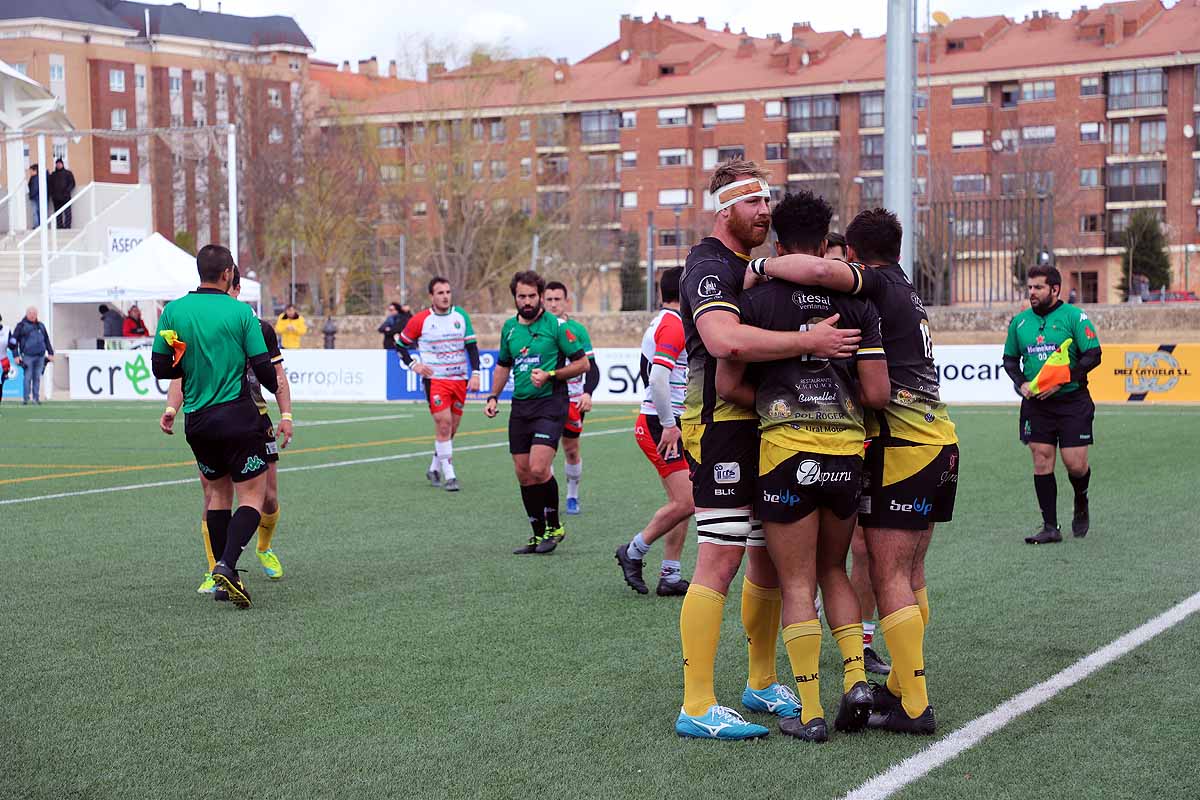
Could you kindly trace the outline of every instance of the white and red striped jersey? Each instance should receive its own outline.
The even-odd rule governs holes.
[[[467,380],[470,376],[466,345],[477,340],[469,317],[465,311],[457,306],[452,306],[445,314],[439,313],[430,308],[424,309],[413,316],[400,333],[401,343],[410,350],[414,345],[419,349],[414,355],[433,370],[432,378],[446,380]]]
[[[563,317],[558,317],[560,324],[566,327],[568,339],[578,339],[587,357],[591,360],[595,358],[594,349],[590,340],[590,336],[584,326],[580,322]],[[580,397],[584,392],[586,381],[586,372],[568,380],[568,395],[571,402],[578,403]]]
[[[670,397],[674,414],[678,417],[683,414],[688,377],[688,364],[683,325],[679,312],[672,309],[662,309],[645,331],[641,346],[641,371],[643,380],[647,385],[641,407],[641,414],[657,416],[657,410],[652,398],[649,382],[650,368],[655,364],[670,368]]]

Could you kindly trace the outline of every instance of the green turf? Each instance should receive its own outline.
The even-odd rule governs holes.
[[[755,745],[679,741],[671,727],[681,699],[676,599],[635,596],[622,583],[611,554],[661,503],[658,481],[631,439],[632,410],[606,406],[589,415],[588,432],[622,431],[584,439],[584,516],[567,519],[569,538],[550,558],[517,558],[507,554],[528,535],[499,420],[488,420],[472,405],[454,457],[465,490],[454,496],[427,487],[429,417],[417,405],[299,405],[300,422],[408,416],[300,427],[284,469],[411,454],[404,458],[281,474],[283,513],[275,544],[287,577],[270,584],[246,554],[255,606],[244,613],[194,594],[203,567],[198,528],[200,501],[184,440],[158,433],[156,405],[50,403],[37,408],[0,407],[0,501],[177,479],[183,484],[0,505],[0,549],[5,554],[0,673],[0,798],[426,798],[839,796],[927,744],[880,734],[838,736],[821,748],[775,735]],[[1028,548],[1020,539],[1037,526],[1028,455],[1016,441],[1015,408],[956,408],[964,455],[956,520],[936,535],[928,563],[933,620],[927,642],[929,684],[942,732],[948,733],[1198,590],[1194,456],[1200,449],[1196,409],[1162,407],[1101,409],[1093,455],[1093,535],[1054,547]],[[902,792],[902,798],[1198,797],[1189,655],[1200,647],[1200,619],[1193,618],[1061,695]],[[735,706],[746,674],[736,590],[729,599],[718,667],[718,697]],[[834,710],[840,681],[836,646],[826,637],[822,660],[824,705]],[[1069,488],[1060,468],[1060,509],[1069,516]]]

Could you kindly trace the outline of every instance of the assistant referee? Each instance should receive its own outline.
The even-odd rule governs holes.
[[[159,379],[183,378],[186,439],[193,452],[208,501],[206,517],[213,553],[222,555],[211,571],[215,584],[228,593],[229,600],[242,609],[250,607],[250,596],[236,569],[238,558],[260,523],[267,488],[268,454],[266,430],[245,381],[247,361],[261,386],[274,395],[279,387],[258,320],[249,306],[227,295],[236,265],[228,248],[207,244],[196,257],[200,283],[199,288],[164,306],[152,352],[152,373]],[[239,505],[236,512],[231,512],[235,483]]]

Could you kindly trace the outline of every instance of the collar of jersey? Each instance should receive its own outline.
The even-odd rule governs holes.
[[[198,287],[198,288],[189,293],[196,294],[209,294],[224,295],[228,293],[214,288]]]
[[[438,316],[447,316],[451,314],[454,309],[453,305],[444,312],[438,312],[435,308],[431,306],[430,309],[431,313]]]
[[[1031,306],[1030,310],[1036,315],[1040,317],[1045,318],[1064,305],[1063,301],[1060,299],[1049,309],[1044,312],[1039,311]]]

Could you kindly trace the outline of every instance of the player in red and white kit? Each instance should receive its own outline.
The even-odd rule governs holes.
[[[683,413],[688,377],[687,356],[684,331],[679,311],[679,283],[683,268],[675,267],[663,271],[660,282],[662,308],[644,334],[641,347],[641,373],[647,387],[635,427],[636,441],[659,474],[669,501],[659,508],[646,527],[629,542],[620,545],[615,553],[626,583],[638,593],[645,594],[649,591],[642,577],[643,560],[653,542],[665,535],[664,554],[657,591],[660,596],[686,595],[689,583],[680,576],[680,558],[689,520],[694,511],[691,483],[681,444],[679,418]]]
[[[395,338],[397,351],[405,364],[424,379],[430,409],[435,425],[435,452],[426,476],[434,487],[454,492],[460,489],[452,462],[452,441],[461,421],[468,392],[479,392],[480,358],[475,334],[469,317],[463,309],[452,304],[452,288],[447,278],[435,277],[429,283],[431,307],[418,312]],[[415,358],[411,351],[415,346],[418,350]]]

